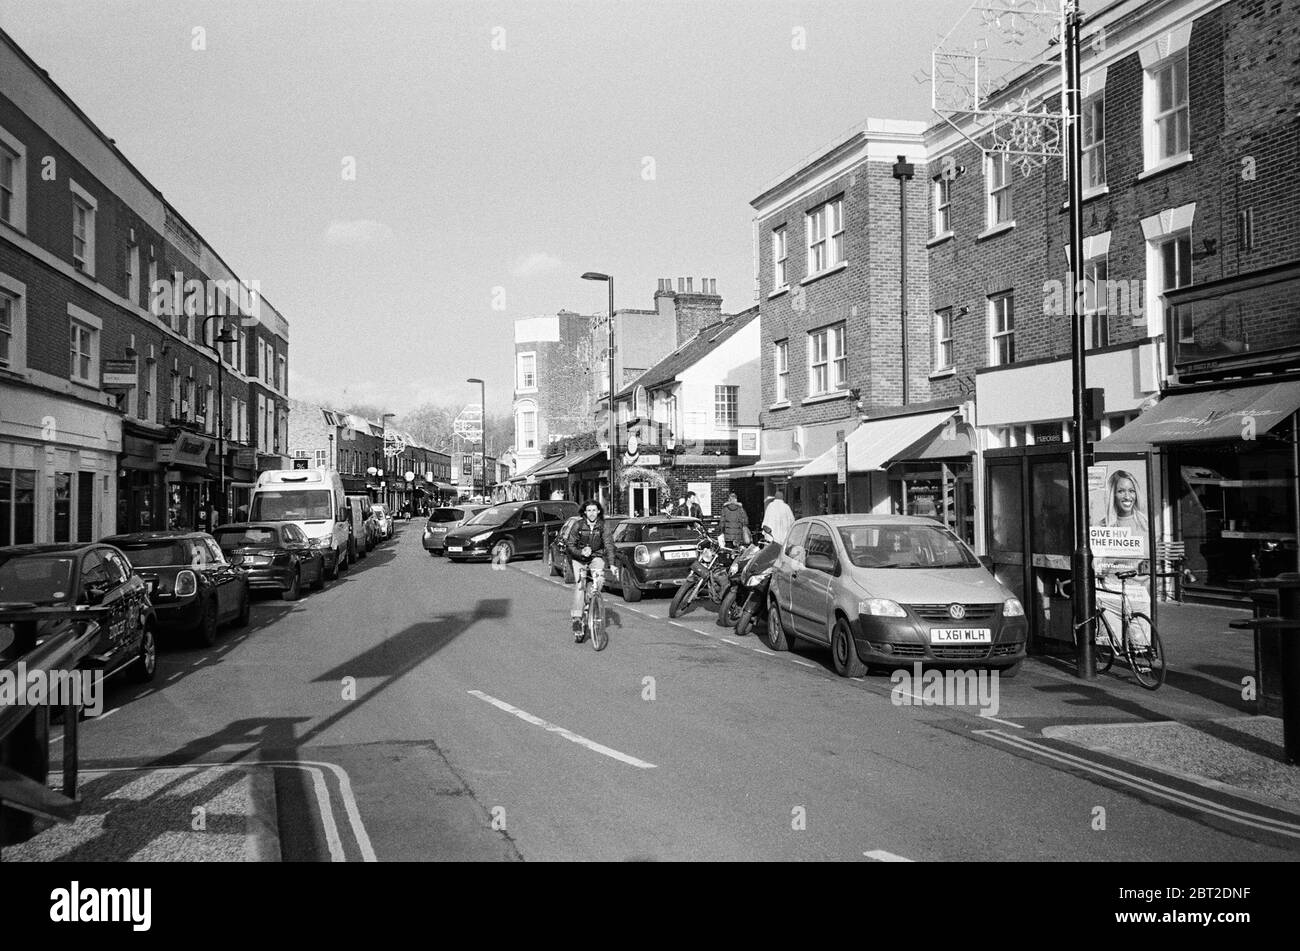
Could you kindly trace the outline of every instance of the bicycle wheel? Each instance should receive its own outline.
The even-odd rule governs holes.
[[[588,604],[588,627],[593,649],[598,652],[606,647],[608,642],[605,613],[602,596],[597,592],[592,592]]]
[[[1133,619],[1141,618],[1146,624],[1150,634],[1150,645],[1138,645],[1128,635],[1128,628],[1126,628],[1125,645],[1127,659],[1136,679],[1141,686],[1149,690],[1156,690],[1164,683],[1166,675],[1165,657],[1159,635],[1149,617],[1142,613],[1136,612],[1132,615]]]
[[[1104,626],[1106,640],[1094,643],[1094,670],[1099,674],[1107,672],[1113,665],[1118,649],[1118,643],[1105,612],[1098,611],[1097,620]]]

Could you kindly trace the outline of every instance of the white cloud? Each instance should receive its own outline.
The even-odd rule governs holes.
[[[377,221],[366,219],[357,219],[353,220],[332,220],[324,233],[324,239],[327,244],[338,246],[363,246],[377,243],[392,236],[392,229],[387,225]]]
[[[567,266],[558,258],[544,252],[534,252],[518,260],[511,274],[516,277],[529,278],[564,270]]]

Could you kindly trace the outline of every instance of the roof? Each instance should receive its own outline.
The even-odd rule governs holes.
[[[699,332],[642,374],[630,385],[616,395],[615,399],[630,398],[638,385],[651,389],[673,380],[682,372],[698,362],[758,316],[759,311],[756,306],[702,328]]]
[[[7,555],[21,555],[55,553],[64,553],[77,552],[104,544],[103,542],[95,542],[91,543],[40,543],[9,546],[0,548],[0,554]]]

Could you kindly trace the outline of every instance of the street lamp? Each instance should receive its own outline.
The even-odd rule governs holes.
[[[467,382],[480,384],[480,426],[481,468],[484,480],[483,498],[486,502],[487,490],[486,449],[486,422],[485,399],[485,381],[479,378],[467,378]]]
[[[387,459],[387,418],[395,418],[397,414],[389,412],[381,415],[381,458]],[[392,508],[391,499],[386,497],[391,493],[385,493],[381,497],[384,502],[390,509]]]
[[[582,279],[594,281],[605,281],[608,286],[608,320],[607,343],[608,383],[609,441],[608,454],[609,514],[616,514],[615,463],[616,437],[614,360],[614,280],[612,276],[592,271],[588,271],[581,275]]]
[[[225,491],[224,395],[223,388],[222,356],[218,344],[238,343],[238,338],[223,328],[221,332],[215,335],[210,345],[215,357],[217,376],[217,425],[219,465],[219,480],[217,496],[217,507],[219,515],[223,520],[228,518]],[[215,319],[223,319],[226,315],[219,313],[204,316],[201,327],[201,338],[206,342],[208,324]]]

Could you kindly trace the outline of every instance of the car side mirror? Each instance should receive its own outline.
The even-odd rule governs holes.
[[[817,552],[807,554],[805,561],[805,566],[810,569],[824,572],[830,574],[837,574],[837,567],[835,559],[831,556]]]
[[[981,565],[986,569],[992,573],[994,569],[994,565],[992,557],[986,554],[984,555],[979,555],[978,559]]]

